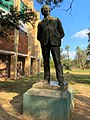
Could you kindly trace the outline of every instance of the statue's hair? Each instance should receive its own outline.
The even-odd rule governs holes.
[[[46,6],[49,10],[50,12],[50,7],[47,5],[43,5],[42,9],[41,7],[41,11],[42,13]]]

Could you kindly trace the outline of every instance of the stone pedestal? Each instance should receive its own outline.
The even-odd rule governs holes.
[[[29,115],[33,116],[34,117],[39,120],[70,120],[71,118],[71,113],[73,106],[73,92],[72,88],[68,87],[68,89],[64,91],[57,90],[43,89],[33,88],[29,89],[25,94],[24,92],[23,99],[23,113]]]

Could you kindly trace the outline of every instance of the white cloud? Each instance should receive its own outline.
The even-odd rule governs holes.
[[[76,51],[69,51],[69,56],[71,59],[75,59],[74,58],[76,54]],[[67,51],[63,51],[63,54],[67,54]]]
[[[73,35],[71,38],[87,38],[88,36],[87,37],[88,29],[84,29],[86,30],[82,30]]]
[[[69,54],[71,56],[75,56],[76,54],[76,52],[74,51],[70,51]]]
[[[79,46],[84,47],[87,45],[82,44]]]

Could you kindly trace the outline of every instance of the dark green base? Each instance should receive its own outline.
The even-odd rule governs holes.
[[[67,89],[69,90],[63,91],[52,90],[44,89],[40,89],[33,88],[29,89],[25,94],[24,92],[23,99],[23,113],[29,115],[33,116],[37,119],[38,117],[38,120],[70,120],[71,118],[71,113],[73,106],[73,90],[70,88]]]

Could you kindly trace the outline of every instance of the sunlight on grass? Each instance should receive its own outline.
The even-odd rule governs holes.
[[[85,70],[79,69],[75,69],[71,70],[64,70],[64,75],[65,81],[66,81],[70,83],[75,83],[76,82],[77,83],[90,84],[90,70],[86,69]],[[50,70],[51,74],[51,80],[52,80],[56,81],[57,79],[56,78],[56,74],[55,69],[52,69]],[[40,79],[43,79],[43,70],[42,72],[39,76]]]
[[[76,74],[89,75],[90,75],[90,70],[88,69],[83,70],[81,69],[72,69],[72,70],[68,72],[75,74]],[[66,71],[65,70],[65,72],[66,72]]]
[[[66,70],[64,72],[65,80],[68,80],[70,82],[75,82],[79,83],[90,84],[90,70],[86,70],[85,68],[85,70],[79,69],[74,69],[70,71]]]
[[[0,106],[0,111],[2,115],[0,116],[0,120],[2,120],[2,118],[3,116],[8,119],[9,118],[11,120],[17,120],[17,118],[18,120],[18,114],[22,114],[22,108],[23,95],[27,90],[31,88],[33,84],[37,82],[41,79],[43,79],[44,73],[42,69],[42,72],[38,75],[33,76],[29,77],[22,76],[24,77],[21,78],[16,80],[12,80],[8,79],[4,81],[0,81],[0,102],[1,108]],[[81,98],[83,101],[85,97],[86,99],[85,100],[85,105],[87,99],[89,104],[89,98],[88,100],[89,96],[90,92],[89,93],[90,77],[90,73],[89,75],[90,70],[78,70],[66,71],[65,69],[64,74],[65,81],[67,81],[74,89],[75,96],[75,100],[80,99],[78,103],[78,104],[82,103],[80,102]],[[56,74],[55,69],[51,69],[51,80],[52,80],[56,81],[57,79],[56,78]],[[22,115],[20,116],[19,117],[21,117],[22,120],[22,116],[24,119],[24,116]],[[81,97],[82,94],[84,97]],[[29,118],[33,120],[35,119]],[[18,112],[19,110],[20,112],[20,113]],[[87,96],[88,94],[88,98]],[[10,112],[10,116],[9,114]]]
[[[7,81],[0,81],[0,86],[1,90],[3,88],[5,88],[5,91],[12,91],[18,93],[22,92],[22,93],[24,92],[31,87],[32,87],[33,84],[37,82],[41,79],[43,79],[44,74],[43,71],[38,75],[37,75],[29,77],[23,77],[17,80],[12,80],[8,79]],[[90,74],[88,74],[90,71],[90,70],[73,70],[71,71],[64,71],[64,75],[65,81],[67,81],[69,83],[73,84],[77,83],[81,83],[90,85]],[[57,81],[56,76],[55,70],[53,69],[51,69],[51,80],[53,81]],[[83,73],[81,72],[83,71]],[[16,87],[16,91],[15,89]]]

